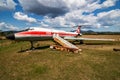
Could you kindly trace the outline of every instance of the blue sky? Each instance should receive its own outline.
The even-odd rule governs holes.
[[[109,31],[116,32],[120,32],[120,0],[0,0],[0,30],[6,31],[9,30],[19,30],[24,29],[29,27],[71,27],[77,25],[88,25],[81,28],[84,30],[103,31]],[[62,28],[64,29],[66,28]]]

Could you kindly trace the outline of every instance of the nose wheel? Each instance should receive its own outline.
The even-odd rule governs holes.
[[[30,50],[34,50],[35,49],[33,45],[33,41],[30,41],[31,46]]]
[[[83,40],[80,40],[80,44],[84,44]]]

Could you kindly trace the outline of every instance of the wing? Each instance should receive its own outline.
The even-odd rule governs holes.
[[[91,40],[95,41],[93,40],[100,41],[115,41],[115,39],[104,39],[92,38],[85,38],[79,37],[81,38],[71,37],[64,37],[64,39],[69,40]]]

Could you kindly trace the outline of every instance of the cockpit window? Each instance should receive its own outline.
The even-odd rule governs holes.
[[[34,28],[27,28],[29,29],[25,29],[25,31],[34,30]]]
[[[30,28],[23,30],[19,31],[19,32],[26,31],[34,30],[34,28]]]

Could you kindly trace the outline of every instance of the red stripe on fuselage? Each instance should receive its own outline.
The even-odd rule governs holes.
[[[53,34],[59,34],[59,36],[76,36],[78,34],[76,33],[63,32],[52,32],[40,31],[27,31],[18,33],[16,34],[20,35],[26,35],[37,36],[35,35],[39,36],[37,35],[44,36],[48,36],[46,35],[53,36]]]

